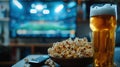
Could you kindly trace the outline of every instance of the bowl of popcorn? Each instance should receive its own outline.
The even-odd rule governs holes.
[[[51,59],[52,60],[54,60],[52,61],[63,67],[68,67],[66,66],[71,67],[76,67],[80,66],[84,67],[92,63],[93,61],[93,52],[94,54],[93,46],[91,42],[88,42],[87,38],[86,37],[82,38],[78,38],[76,37],[75,39],[71,39],[71,38],[64,40],[60,42],[53,43],[53,46],[48,49],[48,53]]]

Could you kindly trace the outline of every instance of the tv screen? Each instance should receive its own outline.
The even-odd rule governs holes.
[[[77,9],[76,7],[77,5],[75,1],[73,1],[66,2],[59,0],[61,1],[42,1],[38,0],[34,1],[36,0],[31,1],[29,0],[30,1],[22,0],[10,0],[10,36],[13,37],[75,37],[76,27],[76,17],[77,11],[76,13]]]

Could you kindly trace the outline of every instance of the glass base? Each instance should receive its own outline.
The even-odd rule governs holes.
[[[114,66],[111,67],[117,67],[117,65],[114,61]],[[95,67],[93,64],[89,67]],[[97,67],[97,66],[96,65],[96,67]],[[99,66],[98,65],[98,67],[99,67]],[[104,65],[104,67],[105,67],[105,66]]]
[[[93,66],[95,65],[91,64],[87,67],[95,67]],[[114,66],[112,67],[117,67],[117,65],[114,61]]]

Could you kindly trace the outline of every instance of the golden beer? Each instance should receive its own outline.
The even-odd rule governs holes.
[[[112,14],[102,14],[100,15],[101,14],[97,15],[90,16],[90,27],[92,31],[92,39],[94,46],[94,67],[114,67],[114,52],[115,42],[115,38],[116,22],[116,16]]]

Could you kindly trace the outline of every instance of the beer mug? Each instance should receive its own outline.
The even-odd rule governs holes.
[[[91,6],[90,9],[90,27],[92,31],[92,39],[91,39],[93,43],[94,47],[94,67],[114,67],[114,56],[115,40],[115,33],[117,24],[115,23],[117,23],[116,20],[116,11],[117,7],[116,9],[117,6],[114,4],[96,4],[95,6],[95,4]]]

